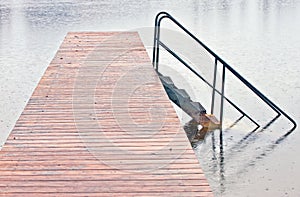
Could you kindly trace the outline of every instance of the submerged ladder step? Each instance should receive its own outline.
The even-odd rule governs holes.
[[[191,101],[190,98],[190,97],[187,92],[183,89],[180,89],[174,88],[174,93],[175,91],[176,95],[178,95],[179,98],[182,98],[186,100],[187,101]]]
[[[205,108],[198,102],[191,102],[191,106],[192,104],[194,108],[195,107],[201,114],[205,114],[206,112]]]
[[[170,86],[174,86],[174,82],[172,80],[169,76],[161,76],[163,75],[159,76],[160,80],[164,83],[163,84]]]
[[[204,119],[200,116],[205,116],[206,112],[205,108],[202,106],[200,102],[194,102],[190,97],[186,90],[177,88],[172,80],[169,76],[164,76],[159,73],[158,73],[161,81],[168,95],[170,100],[171,100],[179,107],[190,116],[195,120],[201,124],[201,121]]]

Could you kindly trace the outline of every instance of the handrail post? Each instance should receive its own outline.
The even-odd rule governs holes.
[[[211,114],[215,113],[214,112],[215,96],[216,83],[217,69],[217,58],[215,58],[214,71],[213,86],[212,94],[211,107]]]
[[[155,66],[156,58],[156,46],[157,38],[156,40],[157,35],[155,34],[157,34],[157,30],[156,21],[155,22],[154,37],[153,50],[152,54],[153,52],[152,62],[153,68],[156,69],[156,64]]]
[[[155,45],[156,51],[156,57],[155,61],[156,69],[155,67],[156,71],[158,71],[159,57],[159,47],[160,33],[160,20],[157,25],[157,32],[155,33],[157,33],[156,37],[157,35],[156,40],[156,47]]]
[[[223,113],[224,109],[223,111],[224,105],[224,100],[225,84],[225,66],[223,63],[222,76],[222,84],[221,95],[221,99],[220,114],[220,119],[221,127],[222,129],[223,121]]]
[[[162,19],[166,17],[170,17],[170,16],[167,12],[161,11],[163,12],[160,12],[156,15],[155,20],[154,38],[153,51],[153,57],[152,62],[153,66],[158,73],[159,56],[159,49],[160,31],[160,23]],[[165,15],[164,16],[160,17],[161,15]]]

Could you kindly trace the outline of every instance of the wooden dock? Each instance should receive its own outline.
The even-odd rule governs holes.
[[[47,69],[34,92],[0,153],[0,196],[213,196],[210,187],[200,167],[184,131],[156,73],[153,69],[145,48],[136,32],[74,33],[67,35],[56,55]]]

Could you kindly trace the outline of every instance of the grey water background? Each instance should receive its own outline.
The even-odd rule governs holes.
[[[300,66],[300,0],[224,0],[182,1],[139,1],[129,0],[125,1],[67,0],[16,0],[8,1],[0,0],[0,144],[2,145],[9,134],[31,95],[39,80],[57,51],[67,32],[72,31],[106,31],[129,30],[152,26],[155,15],[162,10],[170,12],[189,29],[275,102],[299,122],[300,118],[299,108],[300,100]],[[299,145],[300,135],[298,129],[264,157],[256,158],[254,152],[269,142],[263,138],[259,138],[251,148],[245,147],[233,157],[225,157],[225,167],[220,170],[219,159],[211,159],[211,152],[210,136],[195,149],[203,169],[216,196],[300,196],[300,168]],[[223,135],[229,142],[232,136],[243,136],[243,130],[237,129]],[[258,107],[257,114],[263,113]],[[285,129],[285,122],[281,126]],[[255,108],[254,103],[249,104]]]

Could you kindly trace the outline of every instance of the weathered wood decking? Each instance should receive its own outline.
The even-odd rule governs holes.
[[[158,78],[151,65],[150,60],[142,43],[137,33],[133,32],[115,32],[113,33],[69,33],[49,66],[16,124],[9,138],[0,153],[0,195],[5,196],[60,196],[212,196],[211,190],[197,160],[185,134],[181,127],[177,116]]]

